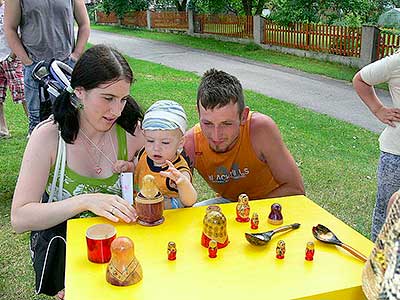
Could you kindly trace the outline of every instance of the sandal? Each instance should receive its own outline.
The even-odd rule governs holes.
[[[11,135],[8,133],[0,132],[0,139],[6,139],[11,138]]]

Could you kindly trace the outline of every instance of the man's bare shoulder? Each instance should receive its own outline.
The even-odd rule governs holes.
[[[255,136],[259,137],[260,136],[264,136],[274,134],[278,129],[276,124],[272,118],[264,114],[258,112],[254,112],[251,116],[250,131],[252,137]]]
[[[250,127],[250,136],[252,145],[255,152],[258,158],[262,161],[267,161],[267,157],[270,152],[274,149],[280,149],[283,147],[283,143],[281,135],[279,130],[276,124],[271,117],[260,113],[253,113],[252,115]]]

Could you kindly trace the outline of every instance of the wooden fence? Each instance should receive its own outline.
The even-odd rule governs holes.
[[[296,48],[306,50],[310,50],[318,52],[326,52],[342,56],[360,57],[361,41],[362,28],[353,28],[349,27],[313,24],[297,23],[286,26],[278,25],[266,20],[264,40],[262,43],[292,48]]]
[[[270,21],[265,20],[261,26],[261,31],[260,38],[263,37],[263,44],[273,45],[285,47],[333,54],[341,56],[360,58],[361,46],[362,27],[356,28],[318,24],[307,24],[297,23],[286,26],[275,24]],[[251,39],[255,38],[253,31],[253,16],[219,15],[210,15],[206,14],[194,15],[193,20],[188,20],[188,14],[185,12],[176,12],[166,11],[164,12],[151,12],[151,24],[150,28],[160,28],[184,30],[188,30],[188,22],[193,22],[195,32],[219,35],[235,38]],[[147,13],[150,13],[145,11],[127,13],[120,21],[115,13],[106,14],[100,11],[96,11],[97,22],[107,24],[119,24],[127,26],[147,27]],[[372,49],[376,49],[378,59],[394,53],[400,46],[400,39],[398,35],[380,30],[376,28],[378,31],[378,37],[377,42],[369,41],[372,45]],[[259,31],[257,28],[257,35]]]
[[[154,28],[161,28],[178,29],[182,29],[187,30],[188,28],[188,22],[187,13],[185,12],[175,12],[165,11],[163,12],[151,12],[151,27]]]
[[[123,19],[121,21],[121,25],[127,26],[146,27],[147,27],[147,12],[145,11],[132,11],[134,12],[130,12],[124,15]]]
[[[98,23],[111,24],[116,24],[118,23],[118,19],[117,15],[113,12],[112,12],[108,15],[103,12],[99,11],[96,11],[96,20]]]
[[[400,46],[400,40],[399,35],[396,34],[379,31],[378,35],[377,50],[377,55],[378,59],[394,53]]]
[[[195,25],[195,31],[201,33],[205,33],[221,35],[238,38],[244,38],[253,39],[253,16],[218,15],[200,14],[202,15],[195,15],[194,21]]]

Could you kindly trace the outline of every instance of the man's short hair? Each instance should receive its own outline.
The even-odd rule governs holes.
[[[197,107],[199,108],[200,104],[206,109],[211,109],[223,107],[231,103],[238,103],[239,113],[240,115],[243,111],[245,106],[242,85],[236,77],[220,70],[210,69],[204,73],[199,86],[197,96]]]

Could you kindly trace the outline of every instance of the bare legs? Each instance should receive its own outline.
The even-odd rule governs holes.
[[[10,137],[9,131],[6,122],[4,112],[3,103],[0,103],[0,139],[2,138],[6,138]]]
[[[5,117],[4,110],[4,102],[2,103],[0,103],[0,139],[8,138],[11,136],[8,129]],[[27,106],[25,101],[21,103],[23,107],[25,115],[28,117],[28,111]]]

